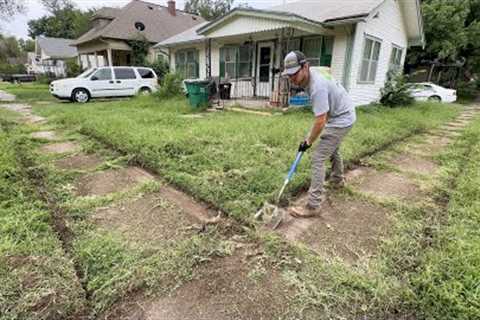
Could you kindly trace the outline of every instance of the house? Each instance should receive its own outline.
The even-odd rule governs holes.
[[[62,77],[66,76],[66,61],[70,59],[75,59],[77,56],[77,52],[76,48],[71,46],[73,40],[60,38],[54,38],[39,36],[35,40],[35,51],[28,53],[27,71],[30,73],[39,74],[52,74],[56,77]]]
[[[175,1],[168,1],[168,7],[138,0],[134,0],[122,8],[103,8],[98,10],[91,20],[92,28],[73,42],[77,49],[81,63],[83,68],[95,66],[111,65],[115,66],[122,65],[132,65],[133,61],[132,54],[132,47],[128,44],[130,40],[144,39],[153,45],[185,30],[193,27],[204,21],[201,17],[181,11],[176,9]],[[151,63],[162,53],[150,48],[147,58]]]
[[[407,49],[412,46],[424,46],[423,26],[419,0],[302,0],[266,9],[236,8],[225,15],[211,22],[205,22],[159,43],[156,47],[169,51],[171,68],[182,74],[186,78],[199,78],[218,77],[220,81],[227,80],[232,83],[232,97],[238,97],[275,99],[279,92],[283,92],[286,81],[280,75],[285,54],[292,50],[300,50],[304,52],[311,66],[328,68],[332,75],[348,90],[357,106],[379,100],[380,91],[386,80],[387,71],[392,68],[398,69],[403,66]]]

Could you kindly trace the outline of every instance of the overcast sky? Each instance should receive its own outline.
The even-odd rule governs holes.
[[[46,14],[46,12],[42,6],[40,0],[24,0],[27,8],[27,12],[21,15],[17,15],[7,22],[0,22],[1,33],[12,35],[19,37],[28,38],[27,25],[28,20],[35,19],[40,17]],[[106,6],[117,7],[121,7],[130,2],[129,0],[72,0],[79,8],[86,9],[94,7],[96,8]],[[234,0],[239,3],[247,3],[251,6],[257,8],[264,8],[283,3],[283,0]],[[166,5],[167,0],[146,0],[149,2],[159,4]],[[177,8],[183,9],[185,0],[177,0]]]

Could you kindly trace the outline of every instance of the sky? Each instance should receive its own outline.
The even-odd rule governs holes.
[[[27,22],[32,19],[36,19],[46,14],[46,12],[42,5],[40,0],[23,0],[28,11],[24,14],[19,14],[13,17],[10,21],[4,22],[0,22],[0,32],[4,34],[13,35],[22,38],[28,38],[28,29]],[[122,7],[131,1],[128,0],[72,0],[79,8],[83,9],[105,7],[103,6],[116,7]],[[283,3],[283,0],[236,0],[236,2],[245,3],[255,8],[264,8]],[[146,1],[166,6],[167,0],[146,0]],[[177,8],[183,9],[185,1],[183,0],[177,0],[176,3]]]

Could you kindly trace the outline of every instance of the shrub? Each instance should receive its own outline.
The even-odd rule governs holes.
[[[70,60],[66,61],[66,71],[67,77],[75,77],[79,75],[82,71],[81,67],[80,66],[75,59]]]
[[[154,94],[159,98],[163,99],[181,95],[183,94],[183,87],[182,78],[177,74],[173,73],[169,73],[164,76],[160,89]]]
[[[162,61],[164,60],[157,59],[155,62],[151,63],[147,62],[144,64],[145,66],[153,69],[157,75],[160,82],[162,82],[164,77],[169,71],[169,65],[167,61]]]
[[[413,104],[414,100],[409,91],[409,87],[403,74],[393,71],[389,71],[387,78],[387,82],[385,83],[385,87],[381,89],[381,98],[380,102],[384,105],[391,107],[403,106],[407,106]]]
[[[14,74],[24,74],[26,73],[26,69],[24,65],[22,64],[0,64],[0,74],[5,74],[9,75]]]
[[[474,81],[458,81],[456,85],[457,92],[457,96],[465,98],[474,98],[478,95],[479,89],[476,82]]]

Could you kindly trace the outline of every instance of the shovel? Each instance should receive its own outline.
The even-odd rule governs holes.
[[[263,207],[255,214],[255,219],[259,220],[263,218],[264,216],[268,218],[269,222],[267,224],[274,230],[278,227],[284,218],[285,210],[278,208],[278,205],[286,187],[291,180],[304,153],[305,152],[299,151],[296,156],[295,160],[291,166],[287,176],[279,193],[276,199],[276,204],[265,203]]]

